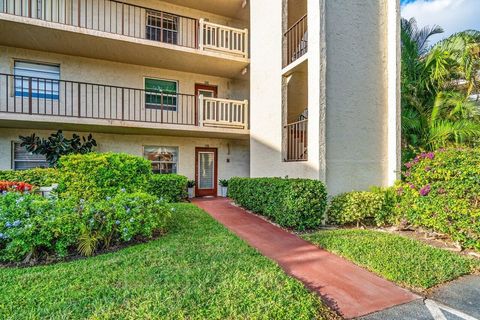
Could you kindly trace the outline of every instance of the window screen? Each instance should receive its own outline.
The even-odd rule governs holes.
[[[157,79],[153,79],[145,78],[146,104],[146,108],[152,108],[159,109],[167,111],[177,111],[177,91],[178,85],[176,81],[163,80]]]
[[[44,99],[57,100],[59,99],[59,89],[60,71],[60,67],[57,65],[42,64],[20,61],[15,61],[14,67],[15,83],[15,96],[24,97],[28,97]]]

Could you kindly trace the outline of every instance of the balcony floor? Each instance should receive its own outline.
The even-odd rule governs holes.
[[[107,60],[131,64],[162,68],[201,74],[205,74],[234,79],[246,79],[246,75],[242,75],[242,70],[249,65],[249,59],[219,52],[211,52],[153,41],[120,35],[40,20],[0,13],[0,45],[30,49],[91,58]]]
[[[70,117],[56,117],[40,115],[17,114],[5,113],[0,112],[0,128],[18,128],[41,129],[90,132],[142,135],[160,135],[190,137],[224,138],[237,139],[249,139],[249,130],[219,127],[201,127],[190,125],[167,124],[142,122],[136,121],[129,121],[94,119],[90,119]]]

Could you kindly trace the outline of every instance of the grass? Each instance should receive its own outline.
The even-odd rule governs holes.
[[[338,230],[321,231],[303,236],[306,240],[310,241],[363,267],[387,279],[406,287],[418,290],[423,290],[477,270],[480,264],[476,260],[437,248],[432,247],[415,240],[392,234],[369,230],[344,229]]]
[[[238,319],[254,318],[269,319],[300,319],[327,318],[333,316],[315,295],[307,291],[300,282],[288,277],[277,265],[262,256],[199,209],[189,204],[178,204],[176,212],[168,234],[158,240],[87,259],[30,268],[0,269],[0,319],[78,319],[82,318],[97,319]]]

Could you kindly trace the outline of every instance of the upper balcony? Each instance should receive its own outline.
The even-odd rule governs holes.
[[[229,26],[211,22],[203,18],[198,18],[199,13],[195,10],[197,18],[113,0],[0,0],[0,45],[24,48],[129,63],[232,78],[242,78],[249,61],[249,38],[248,29]],[[165,3],[160,1],[151,3],[160,7]],[[183,8],[183,12],[189,13],[193,9]]]
[[[288,67],[291,68],[293,64],[297,64],[302,62],[302,58],[305,56],[308,51],[308,33],[307,16],[306,14],[293,24],[293,25],[288,28],[284,34],[284,52],[283,67],[286,68]]]
[[[238,100],[222,99],[198,95],[123,87],[103,84],[20,76],[0,73],[0,125],[21,126],[28,122],[28,127],[52,127],[77,130],[81,129],[123,133],[156,133],[192,136],[248,138],[249,130],[249,109],[247,100]]]

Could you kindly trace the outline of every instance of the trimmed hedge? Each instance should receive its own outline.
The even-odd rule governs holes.
[[[396,208],[398,219],[403,219],[418,227],[423,227],[441,233],[449,235],[453,240],[457,241],[465,247],[480,250],[480,149],[451,149],[421,154],[405,165],[407,170],[404,174],[404,182],[397,186],[397,191],[400,196],[400,201]]]
[[[184,200],[187,196],[187,189],[188,181],[187,177],[175,174],[153,174],[150,176],[149,189],[149,194],[155,195],[159,198],[163,199],[168,202],[178,202]]]
[[[327,211],[327,223],[335,225],[374,225],[381,226],[391,224],[393,219],[392,217],[395,204],[397,200],[396,193],[394,188],[372,188],[372,191],[355,191],[341,194],[334,197],[329,204]]]
[[[317,180],[303,179],[259,178],[233,178],[229,180],[228,196],[238,204],[247,209],[270,218],[275,222],[284,227],[302,231],[308,229],[312,229],[321,225],[325,212],[327,200],[326,188],[322,182]]]
[[[18,171],[10,170],[6,170],[0,171],[0,180],[9,181],[14,181],[25,182],[33,185],[39,187],[50,186],[54,183],[57,183],[59,179],[59,175],[57,170],[52,168],[34,168],[36,169],[22,170],[16,170]]]
[[[148,189],[148,185],[151,172],[151,163],[144,158],[122,153],[90,153],[82,155],[77,154],[62,156],[58,162],[59,178],[58,194],[63,198],[67,198],[91,200],[102,199],[108,196],[114,196],[120,191],[125,191],[129,193],[141,191]]]

